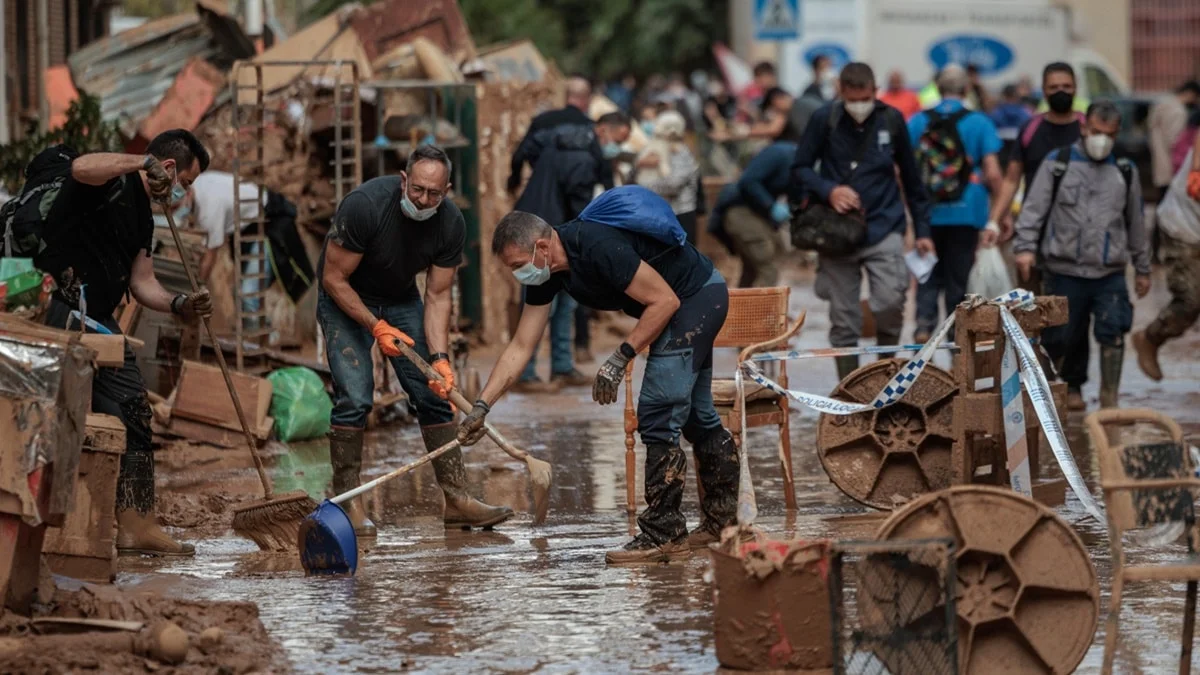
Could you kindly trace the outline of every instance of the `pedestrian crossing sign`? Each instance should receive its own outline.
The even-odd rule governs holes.
[[[755,0],[754,13],[755,39],[760,40],[785,40],[798,39],[800,35],[800,0]]]

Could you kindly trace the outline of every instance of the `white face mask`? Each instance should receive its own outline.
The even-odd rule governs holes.
[[[1112,150],[1114,143],[1113,137],[1105,134],[1092,133],[1084,140],[1085,150],[1088,156],[1093,160],[1098,162],[1102,161],[1108,157]]]
[[[845,111],[859,124],[863,123],[870,115],[874,109],[875,105],[874,99],[867,101],[845,102],[844,107]]]

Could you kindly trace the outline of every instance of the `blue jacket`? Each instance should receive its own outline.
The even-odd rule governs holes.
[[[876,244],[892,232],[904,233],[906,226],[905,206],[896,177],[897,166],[914,223],[916,238],[930,237],[930,201],[919,175],[914,154],[902,116],[898,110],[877,101],[873,112],[861,127],[842,109],[840,101],[825,105],[813,114],[797,150],[792,168],[791,199],[797,203],[803,200],[806,191],[827,204],[832,189],[846,182],[858,193],[866,213],[868,233],[864,247]],[[851,165],[861,140],[868,144],[858,169],[851,175]],[[835,106],[839,109],[836,126],[831,129],[829,122]]]
[[[777,199],[788,193],[791,164],[796,154],[797,144],[790,142],[776,142],[766,147],[751,159],[738,181],[725,186],[719,195],[710,220],[710,232],[719,227],[725,211],[734,206],[747,206],[772,223],[771,210]]]

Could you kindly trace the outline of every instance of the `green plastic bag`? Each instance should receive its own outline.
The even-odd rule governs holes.
[[[309,368],[298,366],[276,370],[267,376],[273,388],[270,412],[275,422],[275,429],[280,440],[286,442],[304,440],[323,436],[329,432],[332,402],[319,375]]]

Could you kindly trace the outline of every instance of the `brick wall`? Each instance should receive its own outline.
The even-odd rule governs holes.
[[[1131,0],[1131,17],[1133,64],[1132,86],[1137,90],[1150,91],[1162,91],[1174,89],[1185,80],[1200,76],[1200,0]]]

